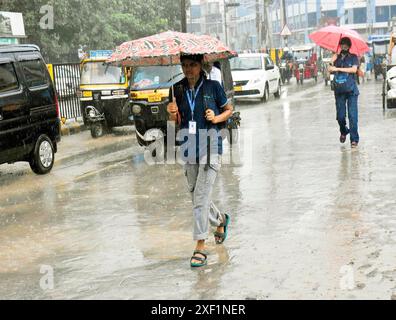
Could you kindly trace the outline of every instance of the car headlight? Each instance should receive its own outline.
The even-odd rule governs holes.
[[[132,112],[135,114],[139,114],[141,111],[141,106],[136,104],[132,106]]]
[[[124,90],[115,90],[111,93],[114,95],[125,95],[126,93],[126,91]]]

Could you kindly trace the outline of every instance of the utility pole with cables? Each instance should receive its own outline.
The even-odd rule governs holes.
[[[187,23],[186,6],[186,0],[180,0],[181,2],[181,32],[186,33],[187,31]]]

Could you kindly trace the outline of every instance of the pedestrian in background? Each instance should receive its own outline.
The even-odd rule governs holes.
[[[356,75],[359,65],[359,61],[357,56],[349,52],[352,43],[349,37],[343,37],[339,43],[341,50],[340,54],[335,54],[332,58],[333,65],[329,67],[329,72],[335,73],[334,80],[334,88],[336,104],[337,119],[340,129],[340,142],[344,143],[348,134],[350,134],[351,147],[356,148],[359,142],[358,125],[358,101],[359,91],[356,82]],[[346,120],[346,111],[348,107],[349,128],[347,127]]]
[[[228,120],[232,114],[233,108],[229,102],[223,89],[218,81],[206,79],[205,73],[203,69],[203,55],[183,55],[180,60],[185,78],[174,85],[174,94],[171,87],[169,98],[171,102],[167,108],[171,121],[177,121],[181,130],[188,131],[188,139],[195,140],[196,153],[192,155],[191,148],[187,149],[187,159],[184,169],[189,190],[192,195],[194,224],[193,239],[197,242],[193,255],[190,261],[191,267],[201,267],[207,265],[207,253],[205,249],[205,242],[208,238],[209,230],[209,223],[218,229],[214,234],[216,243],[221,244],[226,240],[228,232],[228,225],[230,221],[230,215],[220,212],[211,200],[213,185],[221,167],[222,139],[220,132],[220,124]],[[218,131],[217,140],[214,146],[207,141],[203,141],[200,131],[214,130]],[[189,143],[185,140],[184,144]]]

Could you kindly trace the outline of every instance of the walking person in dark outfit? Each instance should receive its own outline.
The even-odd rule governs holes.
[[[188,139],[182,147],[192,142],[195,150],[187,149],[188,156],[184,168],[188,186],[193,202],[194,229],[193,238],[197,242],[196,247],[190,262],[192,267],[200,267],[207,264],[207,254],[205,250],[205,243],[209,234],[209,223],[217,229],[215,233],[215,241],[219,244],[223,243],[227,236],[230,216],[219,211],[211,200],[211,195],[216,177],[221,167],[222,139],[219,132],[220,128],[219,123],[225,122],[232,114],[233,108],[227,99],[224,90],[218,82],[206,79],[202,66],[203,55],[185,55],[180,58],[185,77],[182,81],[178,82],[170,92],[170,102],[167,108],[171,121],[177,121],[181,130],[188,132]],[[218,132],[217,143],[211,143],[209,149],[207,140],[201,136],[202,132],[206,132],[213,129]],[[208,150],[210,155],[208,158]]]
[[[358,98],[359,92],[355,78],[359,65],[359,61],[357,56],[349,52],[351,46],[351,42],[350,38],[345,37],[340,40],[341,53],[332,57],[333,66],[329,66],[329,72],[335,73],[334,86],[337,114],[337,118],[340,128],[340,142],[344,143],[348,134],[350,134],[351,147],[356,148],[359,142],[358,125]],[[347,127],[346,120],[346,110],[348,110],[349,128]]]

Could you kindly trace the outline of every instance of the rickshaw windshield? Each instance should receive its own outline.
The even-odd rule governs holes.
[[[387,52],[387,44],[385,43],[375,43],[374,41],[373,45],[374,53],[377,55],[385,55]]]
[[[231,69],[232,71],[253,70],[261,70],[262,68],[262,61],[260,57],[235,57],[230,60]]]
[[[144,66],[135,68],[132,79],[131,86],[132,89],[147,90],[159,88],[168,88],[173,84],[183,79],[184,75],[182,70],[181,65],[175,65],[171,66]]]
[[[311,52],[307,50],[305,51],[295,51],[294,50],[293,55],[296,60],[308,60],[310,58],[311,54]]]
[[[109,65],[101,61],[97,62],[88,62],[83,65],[81,72],[81,85],[89,85],[112,84],[120,84],[125,83],[125,76],[123,68]]]

